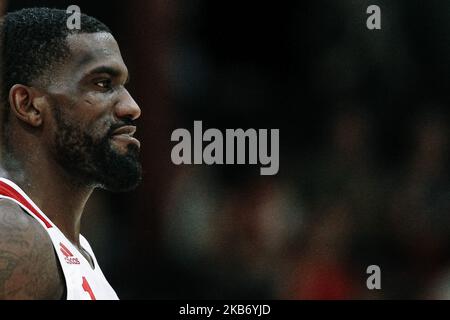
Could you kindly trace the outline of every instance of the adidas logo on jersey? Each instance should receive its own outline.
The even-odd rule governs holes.
[[[70,251],[65,245],[60,242],[60,250],[63,254],[65,257],[65,259],[66,263],[71,264],[80,264],[78,258],[74,257],[72,253]]]

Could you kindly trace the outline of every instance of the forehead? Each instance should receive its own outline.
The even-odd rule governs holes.
[[[67,44],[71,54],[70,60],[67,64],[73,73],[84,72],[90,68],[94,68],[99,65],[107,65],[115,68],[123,72],[126,72],[126,67],[123,61],[118,44],[114,38],[110,33],[102,32],[90,33],[72,34],[67,37]]]

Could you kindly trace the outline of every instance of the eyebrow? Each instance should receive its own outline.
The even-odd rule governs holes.
[[[110,75],[113,77],[119,77],[122,75],[122,71],[119,69],[114,67],[108,66],[103,65],[95,68],[89,71],[85,76],[87,76],[95,74],[105,73]],[[127,78],[125,82],[125,84],[129,83],[130,79],[130,76],[128,72]]]

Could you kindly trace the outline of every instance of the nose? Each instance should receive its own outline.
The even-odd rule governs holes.
[[[141,114],[141,110],[140,108],[132,97],[126,89],[124,89],[120,101],[116,104],[115,109],[115,114],[118,119],[128,118],[132,120],[135,120],[139,118]]]

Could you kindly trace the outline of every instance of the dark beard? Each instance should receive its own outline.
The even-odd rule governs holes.
[[[70,123],[63,114],[59,107],[52,108],[57,127],[55,139],[55,156],[57,161],[70,176],[76,184],[85,185],[93,185],[110,191],[117,192],[128,191],[134,189],[140,182],[142,178],[142,169],[138,158],[139,154],[139,148],[133,144],[128,144],[126,154],[121,154],[113,148],[111,140],[112,132],[119,127],[130,124],[131,121],[125,121],[118,124],[114,124],[102,138],[96,139],[93,137],[94,133],[90,133],[83,130],[79,125]]]

